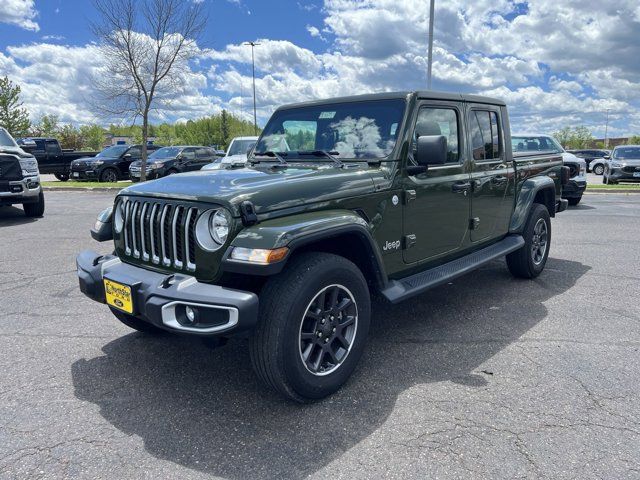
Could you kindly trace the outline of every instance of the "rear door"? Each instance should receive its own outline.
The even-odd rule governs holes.
[[[421,103],[414,123],[408,165],[415,165],[414,156],[417,136],[423,135],[443,135],[447,138],[448,160],[444,165],[430,166],[426,172],[406,177],[404,181],[404,220],[403,257],[406,264],[433,260],[456,253],[463,246],[468,229],[470,208],[470,179],[463,130],[464,111],[461,103],[438,101],[426,101]]]
[[[129,167],[133,161],[141,160],[142,156],[142,150],[141,146],[136,145],[128,149],[120,158],[117,163],[117,166],[120,171],[121,175],[126,177],[129,173]]]
[[[194,170],[199,170],[205,165],[212,162],[214,158],[213,151],[208,148],[203,147],[196,149],[196,161],[194,166]]]
[[[478,242],[487,241],[505,234],[508,228],[508,222],[512,207],[512,196],[514,181],[514,167],[506,160],[504,127],[502,123],[501,110],[499,106],[470,104],[467,110],[468,131],[472,169],[471,177],[472,183],[470,237],[472,242]]]
[[[181,153],[181,159],[180,163],[181,171],[192,171],[198,169],[197,165],[196,148],[185,148]]]

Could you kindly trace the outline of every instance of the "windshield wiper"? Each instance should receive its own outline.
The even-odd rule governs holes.
[[[340,153],[336,151],[316,150],[313,151],[298,151],[297,154],[301,156],[307,155],[320,156],[324,156],[330,159],[336,167],[343,167],[343,162],[334,155],[340,155]]]
[[[282,165],[288,165],[288,162],[282,157],[288,155],[285,153],[280,153],[273,151],[267,151],[263,152],[254,152],[253,157],[262,156],[272,157],[278,160],[279,164]],[[255,157],[251,162],[252,165],[256,163],[260,163],[260,160],[256,160]]]

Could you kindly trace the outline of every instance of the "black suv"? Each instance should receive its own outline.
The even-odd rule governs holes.
[[[177,173],[199,170],[205,165],[215,161],[217,157],[214,149],[208,147],[196,146],[173,146],[161,148],[152,153],[147,159],[146,174],[146,180],[154,179]],[[129,169],[130,177],[133,182],[139,181],[141,176],[141,160],[137,160],[130,165]]]
[[[610,150],[598,149],[579,149],[575,150],[568,150],[566,151],[575,155],[580,158],[584,159],[586,163],[587,171],[592,171],[591,166],[591,162],[596,159],[603,158],[611,154]],[[595,173],[602,174],[602,171],[594,172]]]
[[[70,178],[77,180],[97,180],[101,182],[116,182],[116,181],[129,178],[129,167],[132,162],[141,159],[142,151],[142,145],[117,145],[108,147],[94,157],[86,157],[75,160],[71,163]],[[150,152],[160,149],[160,146],[148,145],[146,149]]]

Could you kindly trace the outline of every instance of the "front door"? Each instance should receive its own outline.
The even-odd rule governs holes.
[[[470,178],[462,126],[464,112],[460,104],[443,102],[425,102],[420,106],[414,124],[413,139],[409,154],[408,165],[415,165],[414,156],[417,136],[426,135],[443,135],[447,138],[448,160],[444,165],[430,166],[426,172],[406,177],[404,184],[404,220],[403,257],[406,264],[443,258],[458,251],[464,244],[469,224],[470,202]]]
[[[471,176],[472,180],[473,190],[471,203],[470,238],[472,242],[488,241],[506,234],[508,230],[508,221],[512,207],[512,199],[514,179],[513,167],[506,162],[503,127],[499,107],[484,105],[471,105],[468,110],[469,142],[473,164]]]

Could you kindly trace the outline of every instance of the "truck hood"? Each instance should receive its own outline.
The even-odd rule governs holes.
[[[156,180],[133,185],[123,190],[121,195],[136,195],[228,205],[233,211],[234,216],[239,216],[239,205],[246,200],[251,201],[258,214],[314,202],[326,202],[332,200],[371,193],[375,190],[372,174],[366,168],[305,167],[297,167],[285,168],[269,168],[265,167],[224,170],[199,171],[169,176]]]

